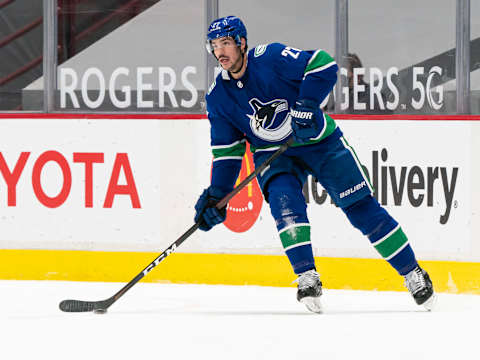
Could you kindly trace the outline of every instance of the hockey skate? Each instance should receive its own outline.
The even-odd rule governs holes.
[[[412,295],[415,301],[419,305],[423,305],[430,312],[434,306],[435,302],[435,294],[433,288],[432,282],[427,272],[418,266],[417,267],[404,276],[405,280],[405,285],[409,291]]]
[[[322,294],[322,284],[320,280],[319,275],[314,269],[302,273],[298,276],[297,280],[294,281],[298,283],[297,300],[302,303],[306,306],[309,311],[316,313],[322,313],[322,307],[320,297]]]

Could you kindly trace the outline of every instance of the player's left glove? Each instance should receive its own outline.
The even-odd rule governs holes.
[[[199,198],[195,206],[196,213],[194,220],[196,222],[200,222],[199,230],[208,231],[214,226],[225,221],[226,217],[226,207],[221,209],[217,209],[215,205],[226,195],[221,189],[211,186],[209,188],[205,189]]]
[[[292,127],[294,140],[299,143],[305,143],[319,135],[323,129],[325,125],[324,117],[318,103],[312,100],[306,99],[297,100],[295,104],[290,110],[291,120],[291,125]]]

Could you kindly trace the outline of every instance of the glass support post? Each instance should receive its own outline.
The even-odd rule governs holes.
[[[54,110],[55,102],[57,55],[57,0],[43,0],[43,111],[48,114]]]
[[[206,39],[206,34],[208,27],[212,21],[219,17],[219,0],[205,0],[205,25],[204,29],[205,33],[204,39]],[[205,71],[206,77],[206,86],[205,90],[207,93],[209,86],[213,83],[215,76],[215,68],[217,65],[215,58],[205,50],[206,62],[206,67]]]
[[[471,112],[470,107],[470,0],[457,0],[456,9],[456,65],[457,113],[459,114],[468,114]]]
[[[346,59],[348,52],[348,0],[336,0],[335,7],[335,29],[334,33],[335,39],[335,59],[338,65],[339,69],[346,68]],[[341,75],[340,69],[338,75],[338,79],[335,88],[335,113],[342,113],[341,106],[343,102],[343,87],[347,86],[345,77]]]

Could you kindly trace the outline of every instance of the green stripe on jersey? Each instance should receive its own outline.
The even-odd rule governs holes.
[[[309,61],[304,71],[304,75],[311,71],[322,67],[330,63],[334,62],[334,59],[326,52],[322,50],[317,50]]]
[[[242,142],[232,144],[231,146],[220,146],[212,147],[212,152],[215,159],[216,159],[224,157],[243,157],[245,153],[246,149],[246,145],[245,141],[240,141]]]
[[[286,251],[290,248],[310,243],[310,225],[306,224],[296,226],[294,225],[284,230],[280,230],[280,238],[283,246]]]
[[[383,238],[374,243],[373,245],[383,258],[387,259],[387,260],[395,255],[403,248],[408,244],[408,239],[401,228],[398,225],[397,228],[393,230],[390,234],[388,234]]]

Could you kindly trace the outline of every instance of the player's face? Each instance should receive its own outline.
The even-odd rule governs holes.
[[[224,38],[215,39],[211,41],[211,45],[215,55],[223,69],[234,72],[238,71],[242,66],[242,55],[236,43],[232,38],[228,37],[222,37]]]

